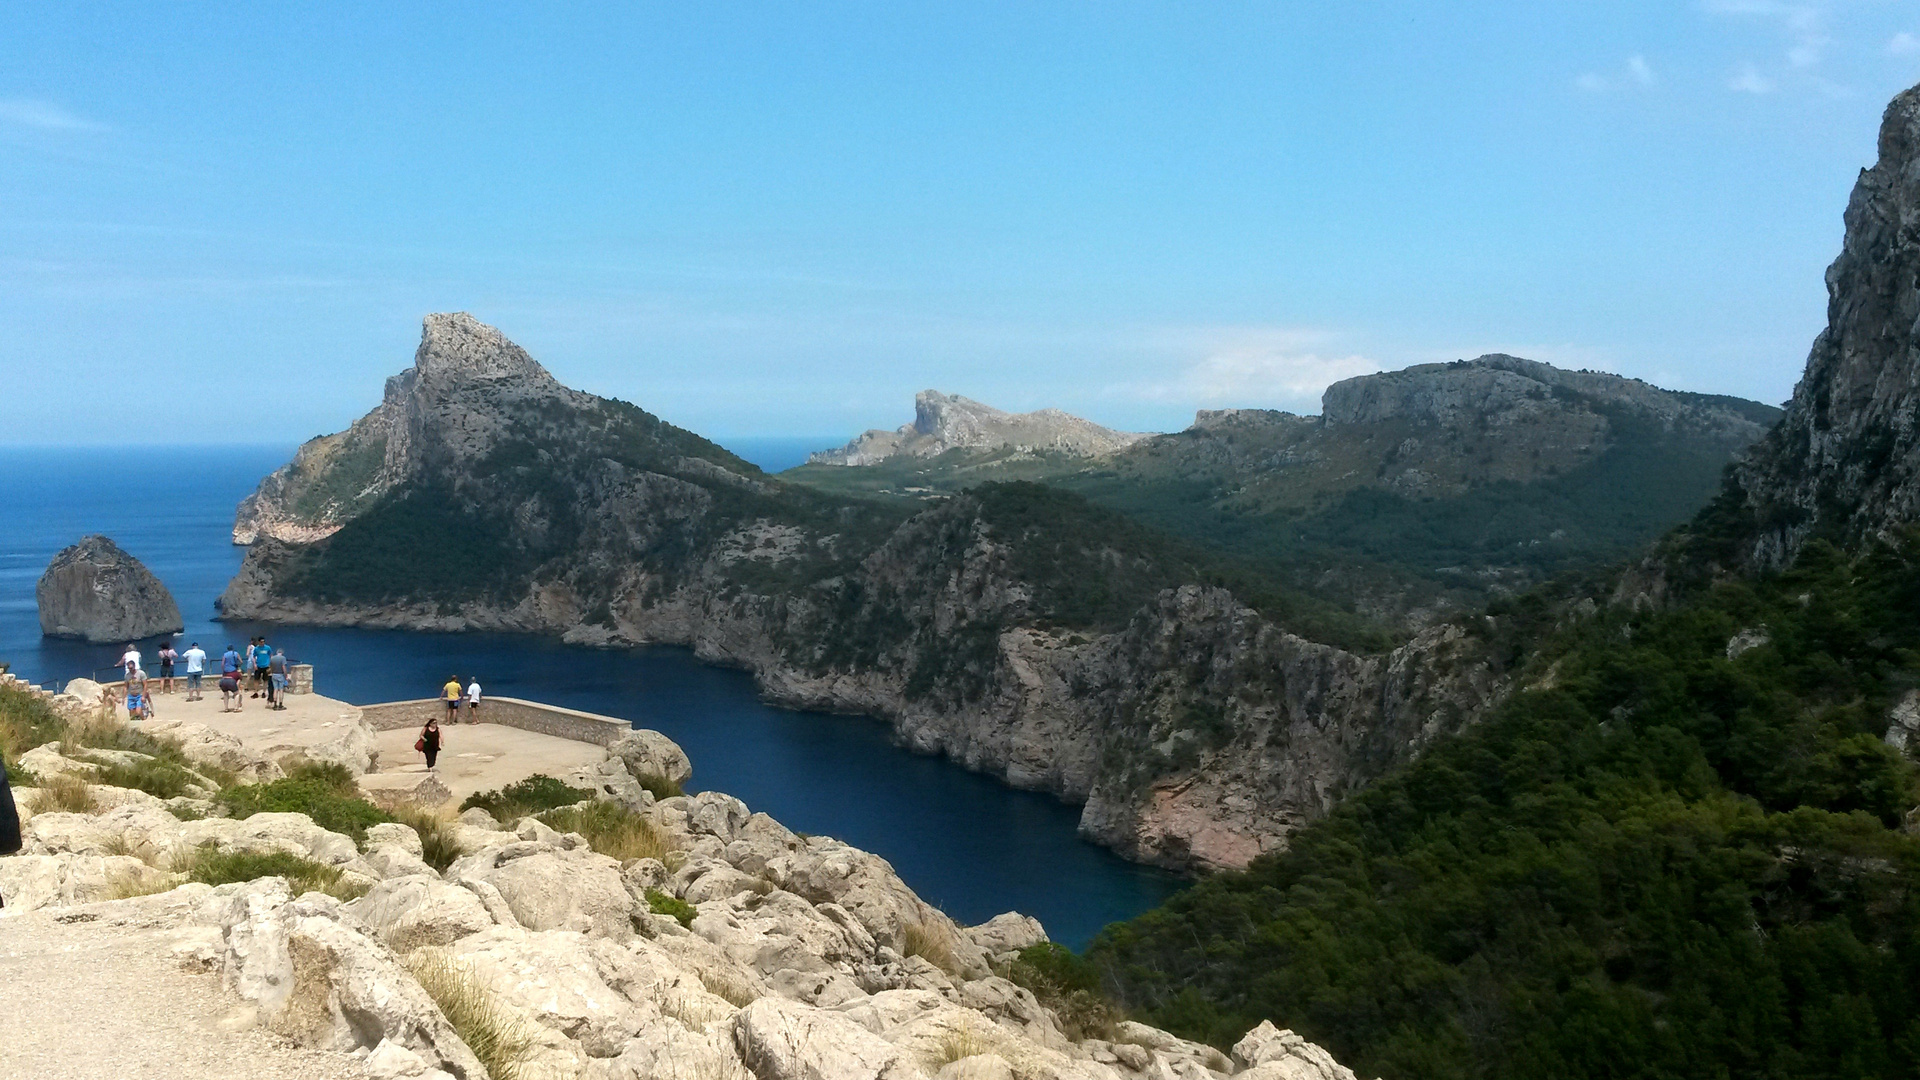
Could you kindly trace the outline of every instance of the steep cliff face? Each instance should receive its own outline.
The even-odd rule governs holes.
[[[1438,732],[1454,730],[1500,691],[1499,673],[1459,629],[1435,630],[1388,656],[1359,655],[1288,633],[1286,613],[1254,608],[1224,589],[1197,586],[1208,570],[1194,552],[1081,499],[1030,485],[999,485],[916,508],[843,500],[770,479],[716,447],[620,403],[573,394],[502,392],[496,383],[440,386],[416,373],[395,378],[380,409],[413,418],[403,479],[322,541],[258,541],[221,601],[227,615],[326,624],[535,631],[590,645],[655,642],[691,645],[704,659],[751,668],[768,697],[794,705],[884,716],[908,744],[1085,805],[1083,829],[1131,856],[1172,866],[1240,866]]]
[[[1883,117],[1877,164],[1861,172],[1845,213],[1843,250],[1826,272],[1829,322],[1813,343],[1806,370],[1780,424],[1738,468],[1729,496],[1745,533],[1737,556],[1751,568],[1775,568],[1789,563],[1810,537],[1826,536],[1846,544],[1920,517],[1920,228],[1920,86],[1894,98]]]
[[[894,431],[876,429],[868,431],[840,449],[811,454],[810,465],[867,466],[895,457],[931,458],[953,450],[1005,450],[1052,453],[1074,458],[1095,457],[1111,453],[1144,438],[1145,434],[1116,431],[1052,408],[1016,415],[964,397],[926,390],[915,396],[915,421]]]

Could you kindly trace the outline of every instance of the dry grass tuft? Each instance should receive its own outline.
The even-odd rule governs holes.
[[[957,977],[964,977],[963,967],[955,953],[951,933],[946,928],[935,923],[917,922],[903,926],[901,951],[904,956],[919,956],[949,975]]]
[[[697,973],[701,982],[711,993],[737,1007],[743,1008],[758,999],[759,995],[747,984],[726,973],[701,969]]]
[[[936,1070],[949,1063],[988,1052],[992,1049],[970,1017],[963,1016],[957,1025],[942,1032],[929,1054],[929,1061],[932,1069]]]
[[[585,837],[592,850],[624,862],[635,858],[651,858],[666,862],[679,851],[653,825],[649,819],[611,801],[597,801],[581,806],[569,806],[539,814],[538,820],[563,833],[577,833]]]
[[[108,898],[115,900],[128,899],[168,892],[183,883],[175,876],[154,877],[131,874],[118,874],[108,881]]]
[[[410,802],[393,806],[389,809],[395,820],[412,828],[420,837],[423,850],[422,859],[436,871],[443,872],[465,852],[454,837],[457,815],[451,806],[430,807]]]
[[[467,966],[441,948],[424,948],[416,951],[406,960],[410,970],[494,1080],[524,1080],[527,1060],[536,1045],[534,1036],[519,1019],[505,1009]]]
[[[95,798],[85,780],[72,774],[59,774],[43,778],[35,805],[36,812],[67,812],[87,814],[97,814],[103,809]]]

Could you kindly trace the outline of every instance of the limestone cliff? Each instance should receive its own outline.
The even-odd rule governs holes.
[[[769,478],[716,447],[621,403],[562,392],[511,395],[456,383],[425,394],[426,379],[405,374],[392,382],[383,409],[417,416],[404,480],[324,540],[302,545],[263,538],[221,600],[227,615],[319,624],[538,631],[589,644],[662,642],[692,646],[705,659],[751,668],[769,698],[795,705],[884,716],[911,745],[1085,805],[1083,829],[1132,856],[1173,866],[1238,866],[1437,733],[1453,730],[1499,692],[1500,675],[1475,638],[1454,627],[1434,630],[1389,655],[1366,656],[1302,638],[1284,613],[1199,584],[1209,573],[1187,550],[1079,498],[1030,485],[991,485],[958,498],[911,508],[831,497]],[[490,433],[483,451],[468,449],[476,431]]]
[[[916,395],[914,422],[892,431],[876,429],[868,431],[840,449],[814,453],[808,458],[811,465],[867,466],[894,457],[934,457],[951,450],[984,450],[1007,449],[1023,452],[1047,452],[1078,458],[1097,457],[1114,452],[1144,438],[1145,434],[1115,431],[1052,408],[1021,414],[1009,413],[964,397],[927,390]]]
[[[1780,424],[1737,469],[1724,509],[1738,518],[1738,561],[1756,570],[1786,565],[1811,537],[1826,537],[1844,543],[1884,533],[1892,527],[1920,519],[1920,318],[1920,86],[1894,97],[1883,117],[1876,164],[1861,172],[1845,212],[1845,237],[1840,254],[1827,270],[1828,326],[1815,338],[1806,369]]]
[[[185,629],[182,618],[172,594],[140,561],[117,546],[109,537],[92,534],[56,554],[36,584],[36,597],[42,634],[51,637],[77,638],[94,643],[128,642]]]

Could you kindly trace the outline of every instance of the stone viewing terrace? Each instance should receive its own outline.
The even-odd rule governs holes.
[[[201,701],[187,701],[184,679],[177,678],[174,694],[158,693],[159,679],[148,680],[155,690],[153,726],[160,730],[184,723],[200,724],[240,741],[246,748],[274,761],[320,748],[332,760],[347,746],[351,756],[373,766],[358,779],[369,797],[461,800],[475,792],[495,789],[537,773],[565,779],[591,769],[603,760],[605,746],[632,726],[624,720],[513,698],[486,698],[481,705],[481,723],[442,724],[443,747],[434,779],[447,790],[439,792],[429,785],[424,756],[412,748],[419,730],[428,718],[444,717],[444,702],[433,698],[358,706],[314,692],[310,665],[298,665],[293,690],[286,695],[284,710],[270,710],[264,698],[243,697],[241,711],[223,713],[216,679],[207,678]],[[97,697],[103,687],[124,703],[124,683],[91,684],[79,679],[67,687]]]

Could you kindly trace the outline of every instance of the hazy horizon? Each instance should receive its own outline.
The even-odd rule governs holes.
[[[847,437],[910,420],[914,392],[932,387],[1017,412],[1053,406],[1117,429],[1175,432],[1201,407],[1316,409],[1323,387],[1346,376],[1496,352],[1777,404],[1789,394],[1825,316],[1824,268],[1838,251],[1845,203],[1889,97],[1920,79],[1920,11],[1887,3],[1703,0],[1552,9],[1522,3],[1345,5],[1336,9],[978,6],[946,10],[505,6],[451,20],[434,9],[376,5],[281,11],[37,7],[10,13],[0,100],[0,350],[16,419],[0,444],[291,443],[343,428],[378,402],[384,378],[408,365],[426,312],[463,309],[500,328],[570,386],[623,399],[710,439]],[[82,387],[101,408],[83,422],[71,404]]]

